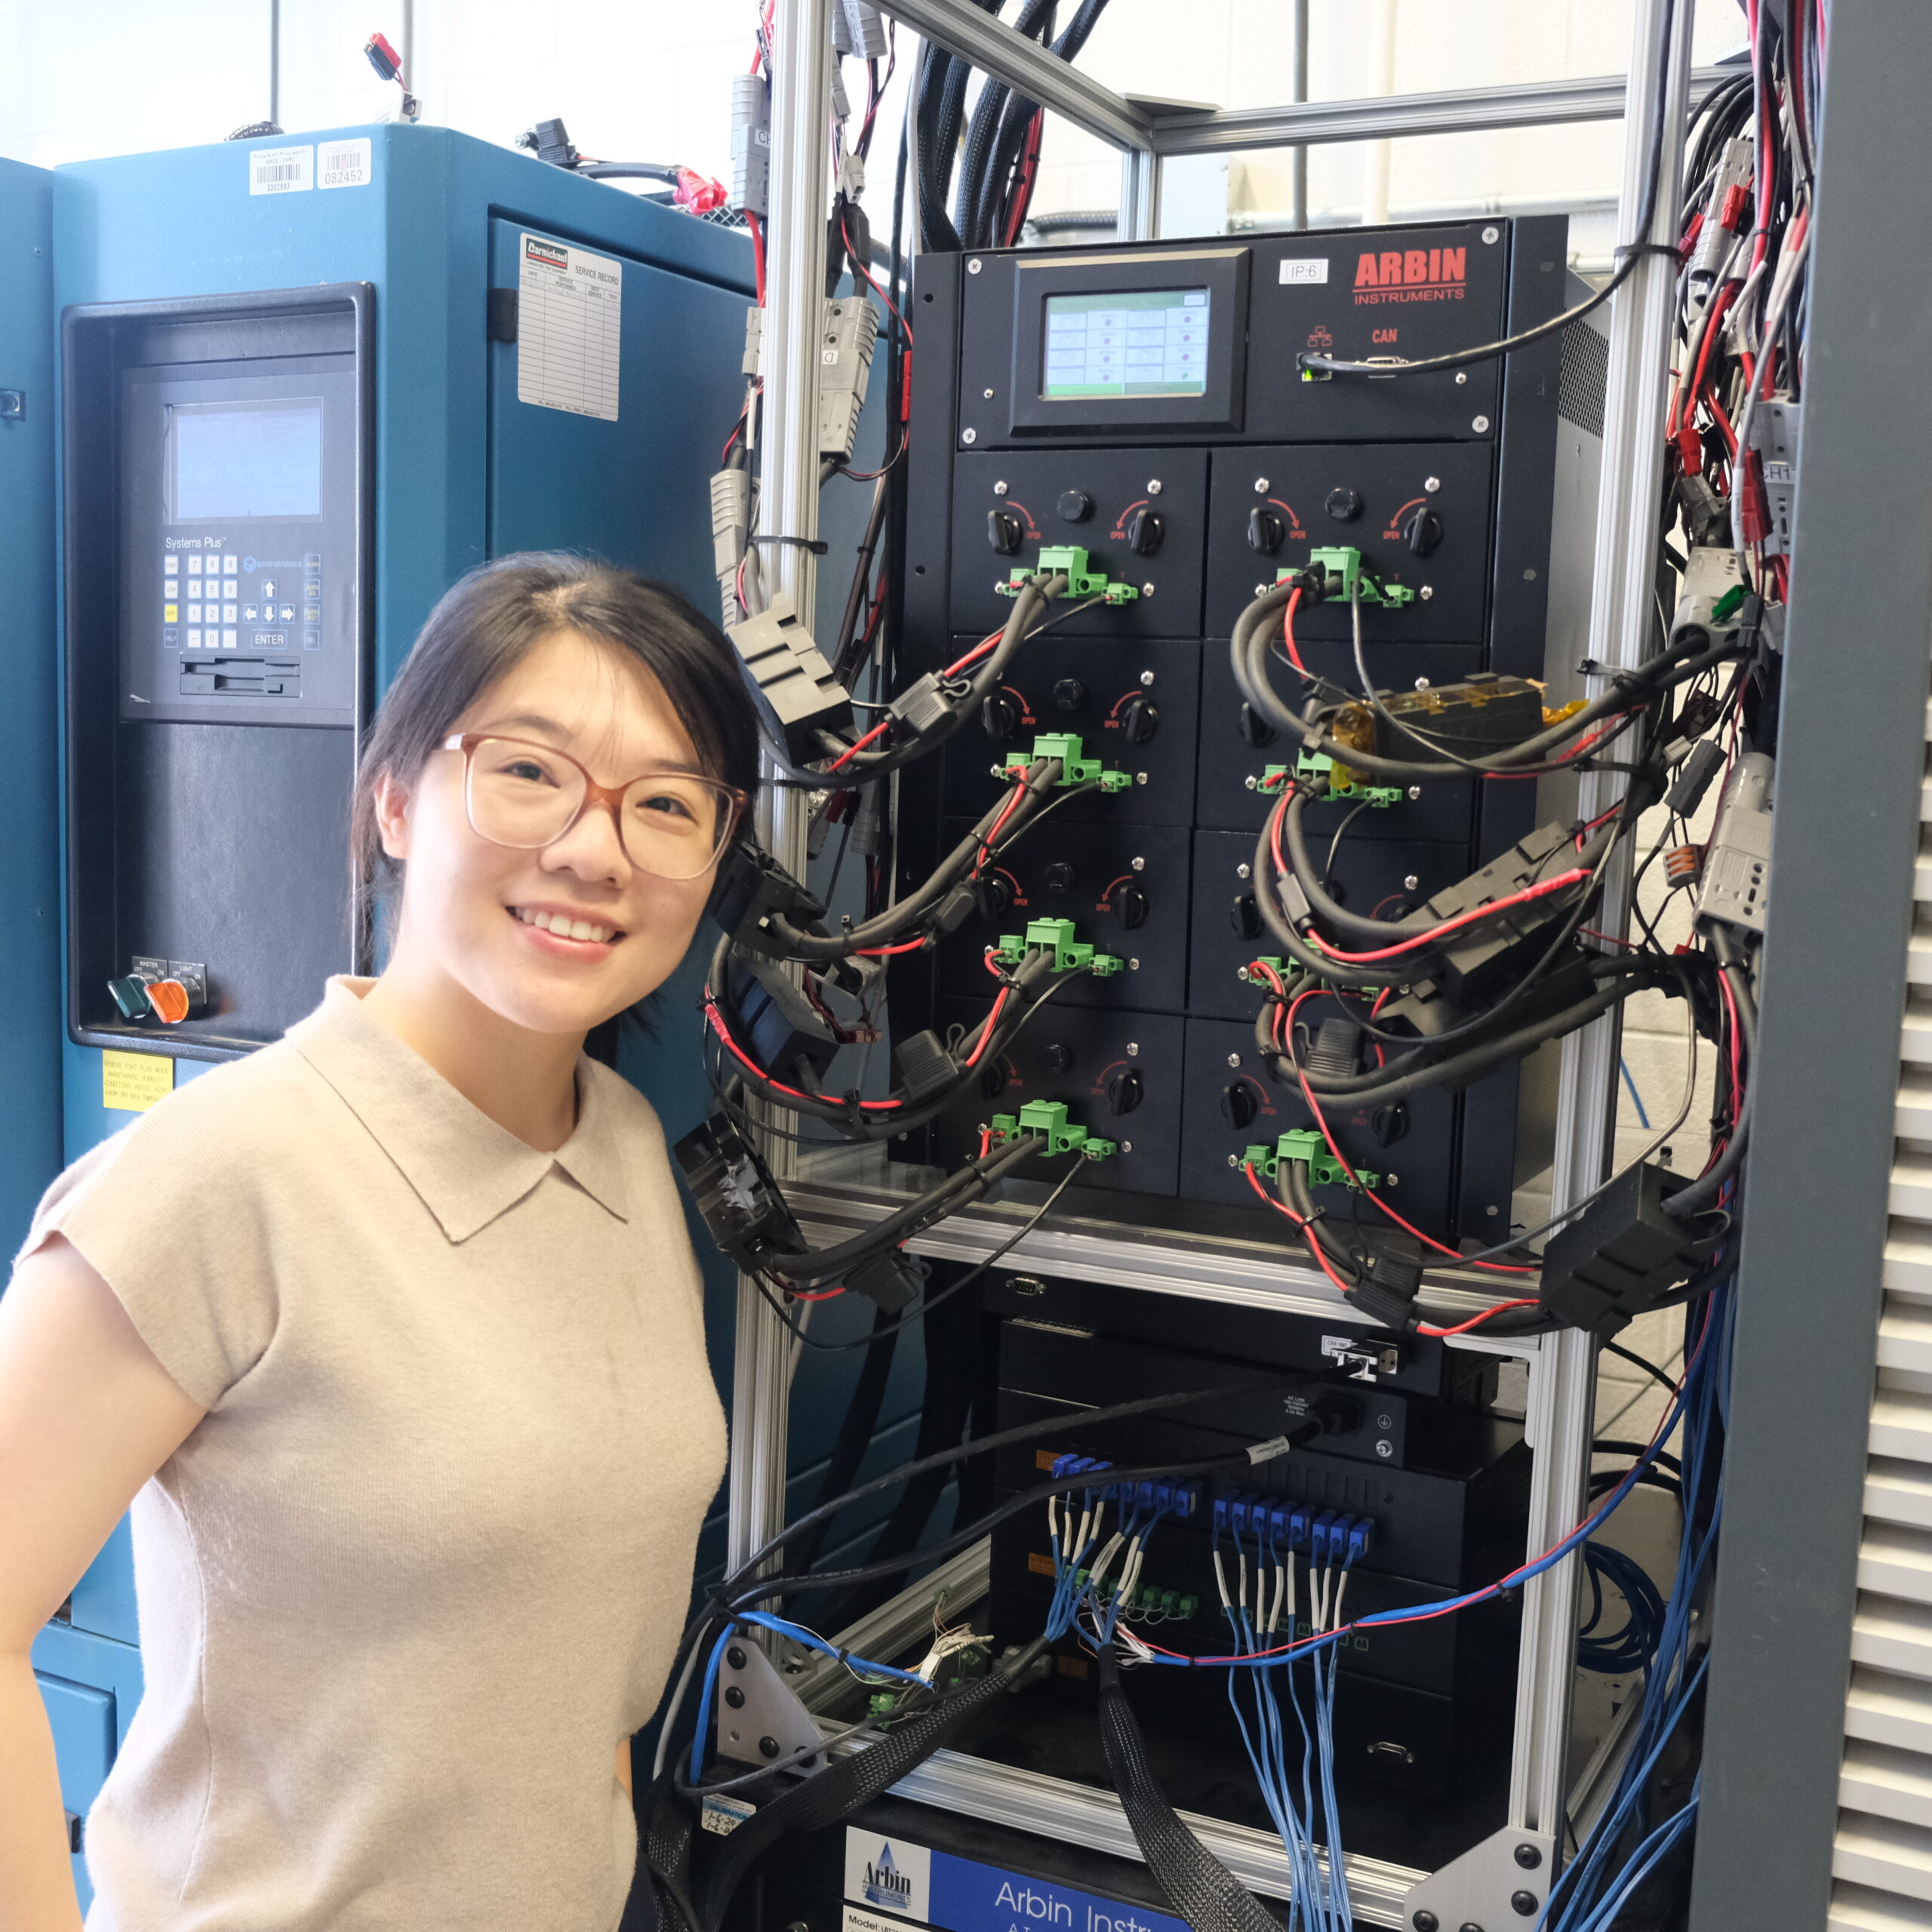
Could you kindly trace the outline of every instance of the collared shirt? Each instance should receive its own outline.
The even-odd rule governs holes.
[[[577,1129],[555,1153],[536,1151],[486,1117],[360,1007],[361,983],[340,980],[283,1041],[193,1081],[66,1171],[43,1201],[27,1246],[58,1229],[105,1278],[165,1368],[208,1414],[136,1500],[132,1518],[146,1694],[87,1826],[93,1932],[422,1932],[435,1927],[595,1932],[617,1925],[635,1861],[631,1804],[614,1777],[615,1746],[651,1716],[685,1615],[697,1531],[724,1469],[724,1420],[705,1358],[700,1278],[654,1112],[610,1069],[580,1060]]]

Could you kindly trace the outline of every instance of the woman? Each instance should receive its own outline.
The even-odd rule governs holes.
[[[510,557],[460,582],[434,611],[380,711],[359,776],[353,837],[365,880],[400,881],[391,954],[380,979],[331,980],[319,1009],[275,1045],[195,1081],[67,1171],[44,1200],[0,1308],[0,1932],[70,1932],[77,1924],[53,1753],[27,1657],[32,1641],[131,1501],[146,1694],[86,1831],[95,1932],[421,1932],[434,1927],[589,1932],[617,1924],[635,1865],[627,1741],[654,1709],[689,1597],[696,1534],[724,1464],[724,1420],[705,1363],[699,1279],[655,1115],[639,1094],[583,1051],[586,1038],[657,989],[685,952],[755,777],[756,722],[724,638],[678,595],[626,573],[558,555]]]

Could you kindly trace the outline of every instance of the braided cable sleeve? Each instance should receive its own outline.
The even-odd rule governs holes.
[[[1122,1689],[1111,1644],[1099,1651],[1099,1716],[1106,1759],[1124,1811],[1147,1866],[1175,1912],[1195,1932],[1282,1932],[1279,1921],[1195,1835],[1176,1814],[1152,1772],[1142,1732]]]

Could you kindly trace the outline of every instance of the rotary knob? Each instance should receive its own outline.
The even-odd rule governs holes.
[[[1143,694],[1135,694],[1121,708],[1118,719],[1124,740],[1134,746],[1143,746],[1152,741],[1158,731],[1161,720],[1159,711],[1152,700]]]
[[[1238,935],[1246,940],[1260,939],[1264,930],[1264,924],[1255,896],[1249,891],[1235,895],[1231,909],[1231,924]]]
[[[1245,1079],[1237,1079],[1222,1088],[1220,1097],[1220,1110],[1228,1126],[1238,1131],[1247,1128],[1253,1121],[1259,1112],[1259,1100],[1251,1084]]]
[[[1131,1113],[1140,1106],[1144,1098],[1144,1084],[1139,1072],[1123,1067],[1113,1072],[1106,1083],[1106,1093],[1110,1111],[1115,1117]]]
[[[1283,519],[1272,509],[1257,505],[1249,511],[1247,528],[1247,541],[1251,549],[1261,555],[1272,555],[1280,549],[1287,533]]]
[[[1108,895],[1108,908],[1124,930],[1137,930],[1146,924],[1150,909],[1149,897],[1143,886],[1131,878],[1116,884]]]
[[[996,507],[989,511],[987,518],[987,537],[990,546],[996,554],[1004,555],[1017,555],[1021,547],[1024,536],[1024,527],[1020,517],[1011,511]]]
[[[1276,729],[1250,704],[1244,703],[1241,707],[1239,719],[1240,735],[1245,743],[1257,749],[1265,747],[1275,742],[1277,734]]]
[[[1135,555],[1149,557],[1158,552],[1164,536],[1164,522],[1160,514],[1144,508],[1135,511],[1128,520],[1126,531],[1128,549]]]
[[[1023,705],[1012,693],[1001,690],[989,694],[982,701],[980,712],[982,727],[986,735],[996,740],[1009,740],[1018,736],[1023,721]]]

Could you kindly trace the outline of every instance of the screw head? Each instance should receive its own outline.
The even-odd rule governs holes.
[[[1404,883],[1405,889],[1411,891],[1416,890],[1419,884],[1419,876],[1414,874],[1404,875]]]
[[[1143,786],[1148,782],[1148,775],[1145,769],[1135,773],[1135,781],[1137,784]]]
[[[1398,1184],[1398,1176],[1391,1171],[1384,1176],[1386,1184],[1392,1187]]]
[[[1127,1055],[1131,1057],[1137,1057],[1140,1051],[1138,1042],[1129,1042],[1127,1045],[1125,1050]]]
[[[1474,432],[1479,435],[1487,432],[1490,426],[1490,420],[1486,415],[1479,415],[1472,419],[1472,427]]]
[[[1263,476],[1255,478],[1254,487],[1256,494],[1266,494],[1270,487],[1270,482],[1268,478]]]
[[[1140,588],[1143,598],[1151,598],[1155,592],[1156,586],[1152,581],[1143,583]]]
[[[1484,1932],[1484,1929],[1480,1924],[1472,1921],[1469,1921],[1464,1923],[1459,1929],[1459,1932]]]
[[[1456,372],[1454,379],[1456,385],[1460,386],[1466,385],[1468,379],[1466,371],[1460,370]]]
[[[758,1747],[761,1755],[767,1759],[776,1758],[780,1753],[780,1746],[774,1738],[767,1736],[761,1737],[758,1741]]]
[[[1498,240],[1500,231],[1494,226],[1486,226],[1481,232],[1481,239],[1485,245],[1493,245]]]
[[[1157,496],[1162,493],[1163,484],[1160,479],[1155,478],[1149,481],[1146,487],[1147,493],[1150,497]]]
[[[993,399],[995,394],[994,389],[989,387],[983,391],[983,398],[989,400]]]
[[[1255,775],[1250,774],[1244,780],[1245,788],[1251,791],[1258,789],[1259,780]],[[999,769],[995,767],[994,776],[1000,775]]]
[[[1237,1053],[1231,1053],[1226,1057],[1226,1063],[1231,1068],[1238,1068],[1241,1063],[1241,1056]]]
[[[1230,1168],[1236,1168],[1241,1164],[1239,1157],[1231,1152],[1226,1158],[1227,1164]]]
[[[1143,688],[1151,688],[1155,681],[1155,674],[1152,669],[1143,671],[1140,675],[1139,682]]]
[[[1441,488],[1440,478],[1432,475],[1426,478],[1423,487],[1426,494],[1436,494]]]
[[[1524,581],[1535,581],[1537,574],[1534,568],[1524,569]]]
[[[1431,688],[1431,681],[1427,677],[1419,677],[1414,681],[1414,688],[1418,691],[1427,690]]]
[[[979,258],[970,258],[967,264],[967,269],[969,274],[977,275],[982,272],[983,263]]]
[[[742,1669],[746,1667],[746,1653],[741,1647],[734,1645],[727,1649],[726,1660],[730,1667],[734,1669]]]
[[[996,497],[1004,497],[1009,494],[1009,485],[1004,479],[995,482],[993,487],[993,492]]]
[[[1134,1143],[1130,1140],[1123,1140],[1121,1143],[1121,1150],[1123,1155],[1131,1155],[1134,1149]]]
[[[1440,1922],[1435,1914],[1424,1909],[1419,1909],[1412,1915],[1411,1923],[1414,1932],[1439,1932]]]
[[[961,441],[969,446],[977,441],[977,430],[971,426],[961,431]]]
[[[1244,881],[1247,880],[1251,875],[1251,865],[1247,862],[1243,862],[1236,867],[1237,877]]]
[[[1254,594],[1257,597],[1265,595],[1269,586],[1263,583],[1257,583],[1254,588]]]
[[[1487,1217],[1494,1217],[1498,1215],[1500,1210],[1497,1204],[1492,1204],[1485,1207],[1484,1212]]]
[[[1512,1909],[1520,1915],[1526,1918],[1534,1915],[1538,1909],[1540,1902],[1535,1893],[1527,1890],[1520,1890],[1512,1894],[1510,1902]]]
[[[1433,595],[1432,586],[1425,585],[1420,587],[1418,595],[1420,600],[1425,601],[1431,600]]]
[[[1412,785],[1407,789],[1406,795],[1409,801],[1417,801],[1422,795],[1422,788],[1418,785]]]
[[[1534,1844],[1525,1843],[1517,1846],[1513,1851],[1514,1861],[1522,1869],[1533,1870],[1539,1868],[1542,1861],[1542,1854],[1540,1848]]]
[[[741,1709],[746,1702],[745,1694],[741,1687],[735,1684],[727,1687],[724,1692],[724,1703],[733,1709]]]

